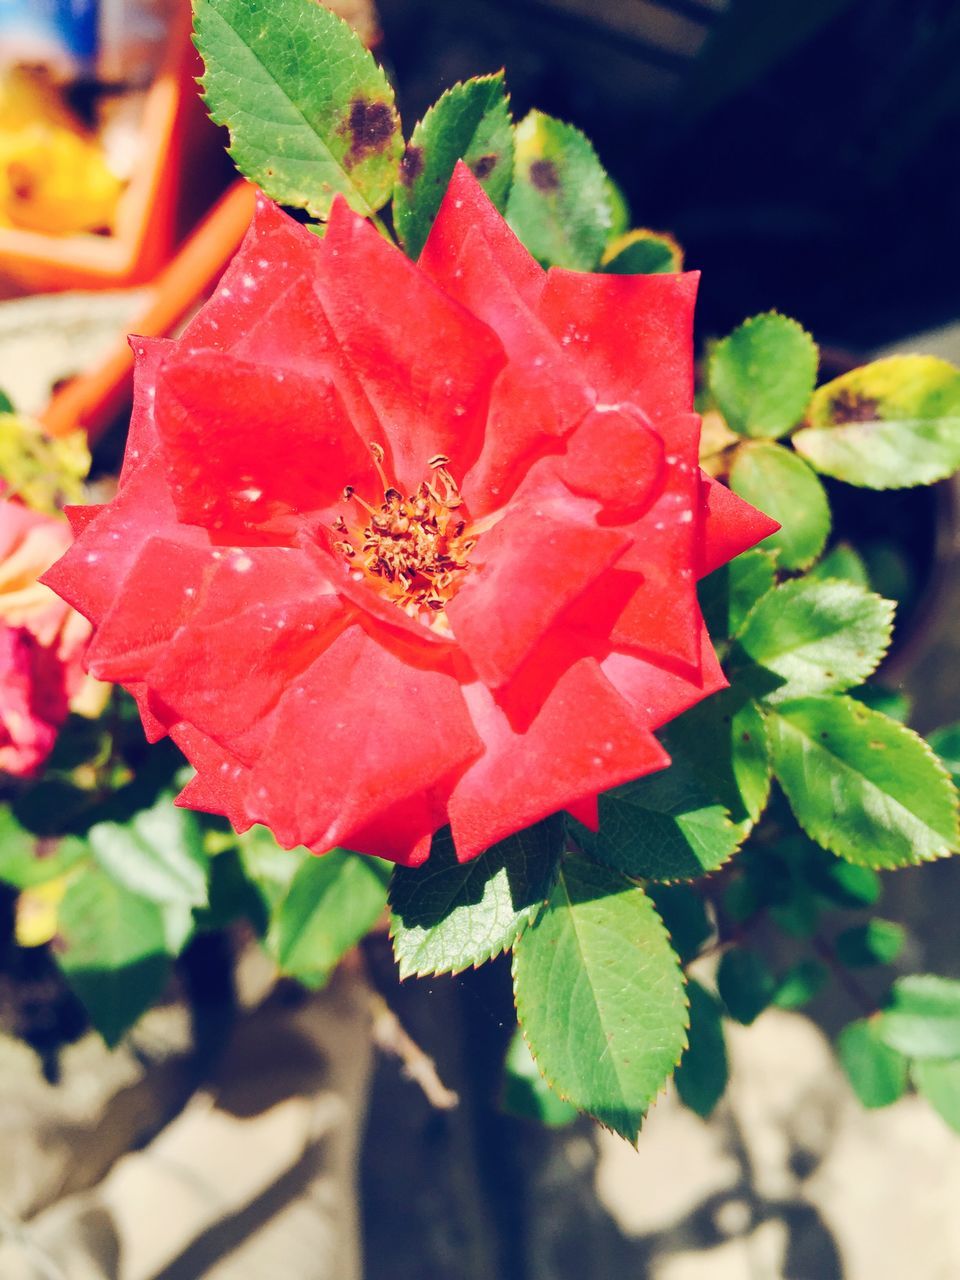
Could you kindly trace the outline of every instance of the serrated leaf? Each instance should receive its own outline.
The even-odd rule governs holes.
[[[517,127],[514,179],[507,206],[507,221],[527,248],[543,265],[590,271],[598,265],[611,225],[611,208],[607,176],[589,140],[577,128],[534,110]]]
[[[809,572],[807,576],[818,580],[841,579],[866,587],[871,585],[867,567],[862,557],[849,543],[841,542],[832,547]]]
[[[852,484],[875,489],[889,489],[928,484],[947,477],[960,467],[960,372],[948,362],[932,356],[898,354],[851,371],[819,388],[810,403],[806,426],[793,436],[793,445],[818,471]]]
[[[717,869],[730,859],[744,836],[731,821],[727,810],[704,789],[692,767],[676,756],[668,769],[623,785],[598,796],[599,830],[595,834],[578,826],[577,839],[596,860],[629,876],[663,881],[694,879]]]
[[[101,822],[91,827],[88,833],[89,846],[96,861],[112,878],[132,892],[158,903],[180,903],[189,907],[206,905],[209,864],[203,849],[201,833],[196,815],[190,811],[175,807],[171,793],[161,795],[151,808],[137,813],[128,823]]]
[[[679,1096],[686,1106],[705,1119],[710,1115],[723,1095],[727,1084],[729,1072],[720,1005],[717,999],[695,980],[689,980],[687,986],[690,1009],[689,1043],[674,1077]]]
[[[921,974],[900,978],[894,984],[889,1004],[878,1019],[878,1034],[885,1044],[910,1058],[927,1059],[960,1058],[960,981],[935,975]]]
[[[637,1139],[644,1112],[664,1085],[686,1046],[687,1009],[681,969],[661,921],[643,890],[619,874],[575,855],[565,859],[545,909],[520,939],[514,951],[514,988],[520,1022],[537,1065],[558,1094],[631,1142]]]
[[[774,312],[751,317],[715,346],[711,355],[708,370],[709,387],[723,416],[734,431],[753,437],[777,437],[787,432],[803,415],[814,388],[819,356],[817,345],[796,321]]]
[[[399,169],[402,140],[393,92],[381,68],[348,25],[315,0],[194,0],[196,41],[205,65],[202,86],[206,105],[214,121],[230,129],[230,152],[241,171],[277,201],[307,210],[312,216],[325,218],[337,192],[363,216],[377,210],[390,198]]]
[[[448,828],[435,835],[429,860],[419,869],[396,867],[390,886],[391,932],[401,978],[428,973],[453,973],[481,964],[510,947],[548,896],[564,841],[564,821],[559,815],[513,835],[469,862],[459,864]]]
[[[917,1091],[952,1129],[960,1132],[960,1060],[948,1061],[925,1060],[912,1063],[910,1072],[913,1083]]]
[[[140,1016],[161,994],[170,972],[170,958],[163,908],[134,893],[92,864],[71,880],[59,908],[59,943],[53,953],[68,982],[85,1007],[92,1022],[109,1046],[113,1047]]]
[[[335,849],[321,856],[311,856],[300,865],[292,880],[288,891],[272,914],[266,938],[267,951],[274,957],[281,972],[313,988],[325,985],[339,961],[374,925],[386,906],[390,865],[365,855]]]
[[[36,836],[21,827],[8,808],[0,808],[0,880],[19,889],[29,889],[59,878],[79,862],[90,856],[89,848],[84,841],[74,837],[39,842]]]
[[[752,549],[741,554],[703,579],[698,586],[698,595],[704,619],[712,639],[733,638],[738,634],[751,610],[776,584],[776,563],[773,555],[764,550]]]
[[[604,272],[615,274],[647,274],[679,272],[683,270],[683,251],[674,238],[668,234],[643,228],[630,231],[618,236],[609,242],[603,254],[601,265]]]
[[[907,1079],[907,1061],[897,1052],[886,1045],[879,1036],[879,1019],[873,1018],[852,1022],[843,1029],[838,1038],[837,1047],[838,1058],[851,1086],[862,1104],[868,1108],[878,1108],[887,1106],[898,1100],[905,1091]]]
[[[572,1104],[561,1099],[549,1086],[538,1068],[518,1026],[511,1039],[504,1065],[504,1079],[500,1097],[500,1106],[503,1111],[522,1118],[535,1120],[551,1128],[564,1127],[576,1119],[578,1112]]]
[[[912,700],[905,692],[877,684],[867,684],[851,690],[849,695],[872,709],[879,711],[885,715],[902,723],[908,723],[912,707]]]
[[[859,967],[890,964],[901,953],[906,937],[904,927],[896,922],[875,918],[861,925],[854,926],[841,932],[834,941],[835,954],[842,963],[850,967]]]
[[[769,797],[771,770],[764,720],[759,708],[740,688],[732,687],[705,700],[670,724],[665,737],[668,751],[681,753],[696,771],[699,781],[709,794],[727,809],[730,819],[739,830],[741,840],[763,810]]]
[[[667,930],[672,947],[682,962],[686,963],[696,957],[703,945],[714,934],[714,927],[708,915],[704,899],[688,884],[664,884],[650,883],[645,889]]]
[[[785,701],[802,695],[844,690],[862,682],[876,667],[888,647],[892,632],[893,604],[849,582],[799,579],[784,582],[762,599],[750,615],[738,639],[732,665],[745,684],[769,703]],[[753,663],[753,671],[743,666],[743,655]]]
[[[778,981],[772,1003],[780,1008],[791,1010],[802,1008],[820,992],[829,978],[829,972],[823,964],[816,960],[803,960],[792,966]]]
[[[495,75],[475,78],[449,88],[415,127],[403,157],[393,203],[394,224],[407,254],[416,259],[424,245],[458,159],[466,162],[498,209],[504,211],[513,178],[514,151],[513,128],[502,71]]]
[[[809,697],[771,708],[766,719],[775,772],[800,825],[813,840],[852,862],[879,869],[915,864],[948,854],[958,846],[957,797],[952,782],[928,746],[913,731],[847,697]]]
[[[751,1024],[769,1005],[775,996],[777,988],[776,979],[763,958],[756,952],[740,946],[724,952],[717,969],[717,984],[719,993],[731,1017],[745,1025]]]
[[[730,486],[735,493],[780,522],[781,528],[762,541],[764,549],[778,553],[778,562],[784,569],[797,570],[806,568],[821,554],[830,532],[831,518],[829,503],[822,483],[803,459],[781,445],[769,442],[745,445],[737,451],[730,475]]]

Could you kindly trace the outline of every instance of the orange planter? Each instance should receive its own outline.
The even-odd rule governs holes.
[[[197,60],[190,41],[190,5],[184,2],[172,29],[165,62],[147,94],[138,143],[139,165],[120,198],[114,234],[56,236],[19,229],[0,228],[0,277],[30,292],[124,287],[150,280],[168,257],[174,244],[176,207],[186,118],[195,108],[198,93],[193,79]]]

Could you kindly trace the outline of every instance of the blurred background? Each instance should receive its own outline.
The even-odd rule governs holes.
[[[152,1012],[114,1055],[88,1035],[71,1044],[53,1079],[20,1038],[24,992],[0,992],[0,1121],[0,1276],[5,1280],[271,1280],[280,1273],[301,1280],[580,1280],[580,1276],[670,1280],[953,1280],[960,1275],[960,1140],[914,1097],[876,1114],[861,1110],[842,1078],[825,1040],[850,1015],[841,992],[812,1006],[814,1020],[776,1010],[731,1035],[734,1085],[713,1119],[704,1122],[668,1095],[651,1114],[637,1153],[582,1121],[554,1131],[500,1113],[492,1087],[509,1033],[509,979],[504,968],[397,989],[385,938],[369,946],[365,964],[432,1065],[425,1078],[398,1028],[349,964],[320,997],[273,985],[254,957],[242,958],[233,996],[248,1015],[223,1052],[226,958],[212,941],[194,962],[192,1002],[205,1019],[199,1056],[187,1015],[175,1000]],[[673,233],[702,277],[698,340],[718,337],[754,312],[775,308],[799,319],[820,341],[829,373],[885,349],[922,350],[960,359],[960,258],[953,249],[960,212],[960,5],[950,0],[382,0],[333,3],[390,69],[407,131],[448,85],[504,66],[517,120],[535,106],[583,129],[626,197],[634,224]],[[196,96],[187,4],[169,0],[98,5],[0,0],[0,386],[18,411],[37,416],[55,436],[88,429],[97,479],[116,471],[130,404],[128,332],[173,335],[212,288],[248,224],[252,206]],[[946,485],[878,503],[869,493],[842,507],[850,526],[878,544],[877,571],[904,606],[905,631],[886,683],[911,695],[919,729],[960,718],[960,589],[954,495]],[[910,965],[958,975],[956,868],[946,865],[899,873],[884,911],[910,928]],[[30,995],[41,1014],[49,995],[42,973]]]

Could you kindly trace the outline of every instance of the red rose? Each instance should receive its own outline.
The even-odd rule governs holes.
[[[97,626],[87,663],[93,675],[123,683],[137,697],[149,735],[170,734],[197,769],[180,802],[224,814],[240,829],[263,822],[283,845],[342,846],[414,865],[427,857],[432,832],[449,821],[461,860],[560,808],[595,826],[597,793],[669,763],[651,731],[726,683],[704,630],[694,580],[770,533],[777,526],[698,471],[699,421],[692,411],[694,274],[626,277],[540,269],[461,164],[418,264],[413,264],[338,199],[322,240],[261,199],[252,228],[216,293],[177,342],[135,341],[138,368],[134,414],[118,496],[110,505],[73,512],[78,542],[46,579]]]

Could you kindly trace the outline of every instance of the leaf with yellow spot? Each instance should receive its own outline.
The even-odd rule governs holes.
[[[23,891],[17,899],[15,913],[15,940],[19,946],[30,948],[44,945],[56,935],[58,923],[58,909],[66,891],[67,877],[62,876]]]
[[[602,271],[615,274],[647,274],[679,272],[683,270],[684,255],[681,246],[669,234],[643,228],[633,230],[617,237],[608,244],[601,261]]]

